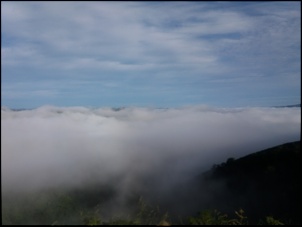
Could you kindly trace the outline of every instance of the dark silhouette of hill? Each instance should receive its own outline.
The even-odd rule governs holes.
[[[288,108],[297,107],[301,107],[301,104],[293,104],[295,105],[291,105],[279,106],[273,106],[276,108]]]
[[[300,224],[300,141],[285,144],[254,153],[238,159],[229,158],[226,162],[218,165],[214,165],[212,169],[198,177],[200,190],[207,194],[211,194],[213,199],[207,204],[207,208],[220,210],[224,212],[230,212],[242,208],[246,213],[250,221],[255,223],[265,216],[272,216],[285,223],[296,224]]]

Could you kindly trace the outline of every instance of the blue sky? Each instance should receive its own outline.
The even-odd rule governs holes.
[[[35,108],[43,105],[100,107],[105,106],[129,106],[174,107],[190,105],[207,105],[223,107],[266,106],[287,105],[301,103],[301,2],[110,2],[11,2],[1,1],[1,105],[13,108]]]

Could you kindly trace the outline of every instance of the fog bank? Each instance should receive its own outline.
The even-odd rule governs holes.
[[[181,183],[210,168],[213,164],[222,162],[231,157],[237,158],[256,151],[284,143],[299,140],[301,133],[301,108],[215,108],[200,106],[172,109],[130,108],[116,109],[106,108],[92,109],[81,107],[71,107],[65,108],[49,106],[45,106],[32,110],[13,111],[7,108],[1,108],[1,147],[2,193],[13,191],[17,192],[30,191],[51,188],[61,188],[84,187],[90,183],[98,183],[115,182],[119,190],[119,194],[121,198],[132,190],[144,192],[149,190],[165,193],[172,187]]]

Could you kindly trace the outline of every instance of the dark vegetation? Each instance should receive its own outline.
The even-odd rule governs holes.
[[[237,159],[229,158],[225,163],[214,165],[212,169],[202,174],[186,185],[172,192],[173,205],[166,206],[160,201],[154,201],[151,205],[147,198],[141,198],[139,194],[134,193],[124,199],[125,208],[119,209],[118,196],[118,190],[112,185],[95,184],[80,188],[67,189],[63,190],[52,189],[31,193],[22,194],[18,193],[2,194],[2,224],[83,224],[87,225],[110,224],[205,224],[236,224],[300,224],[300,141],[286,144],[262,151]],[[177,210],[190,210],[189,215],[177,214]],[[170,208],[174,210],[170,214]]]
[[[300,141],[289,143],[272,148],[246,156],[237,160],[230,158],[224,163],[218,165],[214,165],[211,171],[203,174],[199,179],[206,184],[202,183],[202,187],[206,186],[208,190],[215,194],[216,199],[215,203],[211,203],[212,208],[218,208],[223,211],[233,210],[239,207],[244,209],[248,215],[250,221],[255,222],[260,218],[266,216],[271,216],[276,217],[286,223],[292,224],[296,224],[300,223]],[[221,188],[213,187],[217,182],[221,182]]]

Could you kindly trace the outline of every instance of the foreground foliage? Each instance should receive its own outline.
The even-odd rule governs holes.
[[[48,202],[44,204],[39,203],[34,207],[30,207],[24,208],[11,206],[12,209],[3,211],[2,216],[2,224],[43,224],[60,225],[64,224],[97,225],[159,225],[166,226],[174,224],[199,225],[248,225],[249,223],[248,218],[242,209],[234,212],[235,215],[231,216],[222,213],[216,210],[205,210],[199,213],[195,216],[184,218],[175,219],[170,218],[168,212],[162,212],[158,207],[154,208],[146,203],[142,198],[139,198],[135,212],[131,215],[125,216],[108,217],[103,219],[101,206],[97,205],[92,209],[76,207],[72,198],[65,195],[61,195],[52,204]],[[257,223],[258,224],[263,225],[283,225],[283,223],[276,219],[270,216],[269,216]]]

